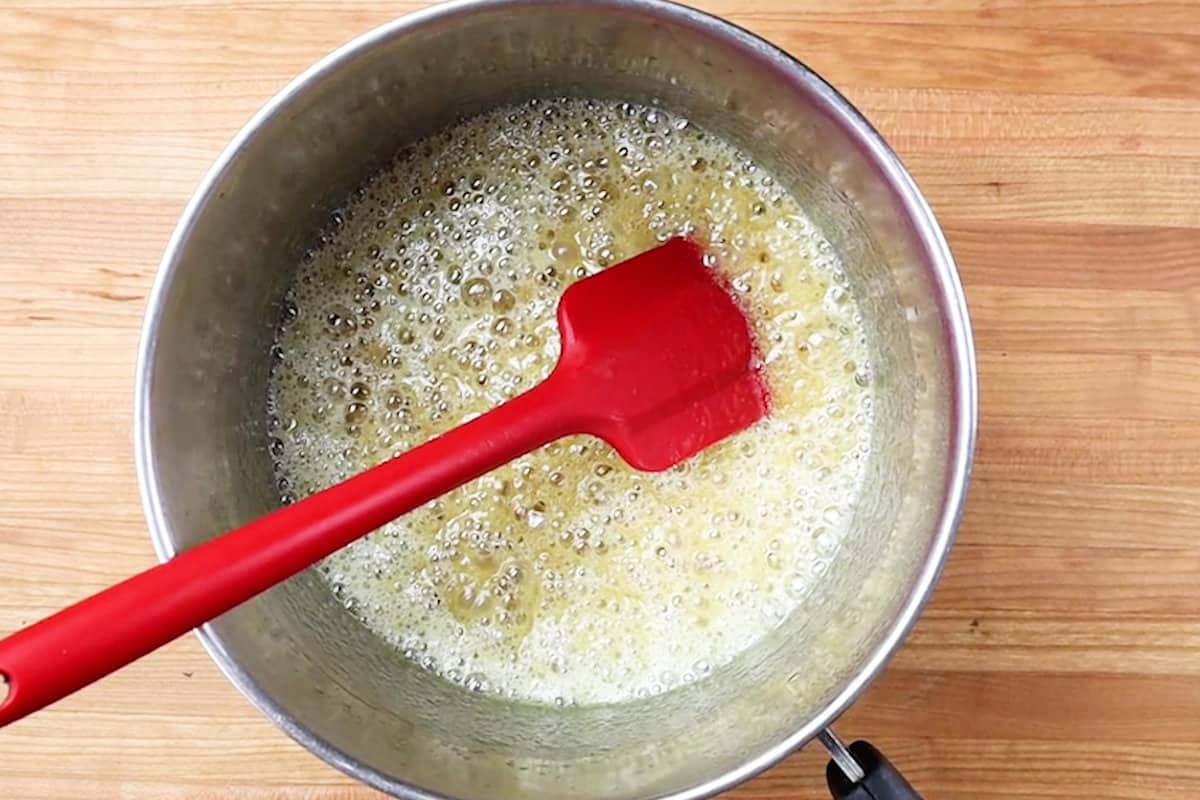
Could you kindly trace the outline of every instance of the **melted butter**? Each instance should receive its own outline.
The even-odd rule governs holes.
[[[663,691],[702,676],[756,642],[800,606],[840,545],[861,481],[871,423],[871,395],[862,321],[833,252],[792,197],[740,151],[680,117],[642,106],[577,100],[529,103],[468,120],[406,151],[334,215],[319,247],[306,255],[287,302],[271,383],[272,448],[283,498],[303,496],[380,462],[501,403],[547,376],[559,353],[554,309],[566,285],[682,233],[701,239],[752,314],[767,366],[773,406],[770,418],[663,474],[636,473],[602,442],[582,436],[556,442],[434,501],[333,556],[320,566],[334,593],[370,627],[414,661],[470,688],[541,702],[614,702]]]

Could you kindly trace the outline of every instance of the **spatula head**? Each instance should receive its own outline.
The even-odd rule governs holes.
[[[570,286],[557,309],[563,349],[557,371],[568,373],[588,431],[605,439],[635,468],[654,471],[666,469],[763,418],[768,412],[768,395],[754,336],[743,309],[713,269],[704,264],[701,246],[681,237]]]

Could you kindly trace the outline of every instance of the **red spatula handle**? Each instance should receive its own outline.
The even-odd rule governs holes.
[[[116,585],[0,641],[0,672],[8,681],[8,697],[0,705],[0,727],[51,704],[242,603],[395,518],[468,481],[566,434],[579,432],[579,415],[568,376],[556,372],[548,381],[492,411],[379,466],[185,552],[167,562]]]

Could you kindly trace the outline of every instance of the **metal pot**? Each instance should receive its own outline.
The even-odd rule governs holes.
[[[822,733],[880,670],[913,623],[939,575],[963,507],[976,427],[976,379],[970,328],[954,263],[933,215],[894,153],[847,100],[789,55],[723,20],[659,0],[466,0],[415,13],[365,35],[320,62],[282,91],[236,136],[191,200],[168,246],[148,310],[137,381],[136,448],[143,497],[157,553],[164,559],[276,507],[264,406],[272,340],[292,270],[330,212],[398,148],[463,116],[536,95],[581,95],[635,100],[677,110],[749,150],[800,196],[845,260],[871,325],[878,422],[865,490],[847,545],[824,574],[818,595],[761,643],[706,679],[656,697],[612,706],[549,709],[466,692],[406,662],[357,622],[311,573],[303,574],[199,630],[201,639],[222,670],[264,713],[309,750],[360,780],[402,798],[608,800],[709,797],[759,772]],[[871,780],[887,766],[864,749],[840,761],[851,778]],[[835,792],[851,796],[868,785],[832,775]]]

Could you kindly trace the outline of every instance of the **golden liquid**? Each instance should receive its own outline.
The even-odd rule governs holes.
[[[338,597],[370,627],[411,658],[454,682],[527,700],[566,703],[617,702],[698,679],[763,637],[802,602],[838,549],[860,487],[871,425],[871,394],[862,321],[833,252],[791,196],[737,149],[679,117],[633,104],[565,100],[533,102],[468,120],[408,150],[334,216],[319,248],[306,256],[288,300],[271,383],[272,449],[284,498],[306,495],[397,454],[509,399],[547,376],[557,357],[556,302],[568,284],[684,232],[703,241],[751,312],[764,356],[773,400],[770,418],[662,474],[638,473],[600,441],[582,436],[552,444],[432,502],[331,557],[320,568]]]

